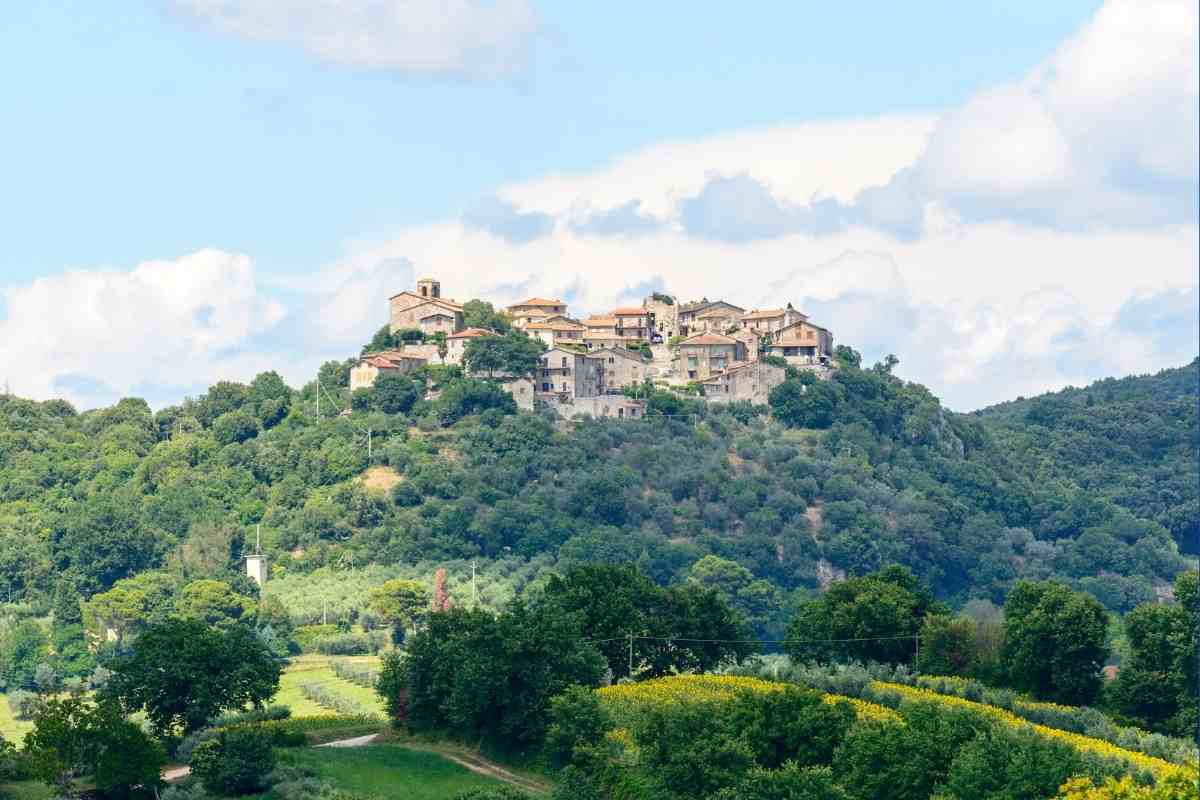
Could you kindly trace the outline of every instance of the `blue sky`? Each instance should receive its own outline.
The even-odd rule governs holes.
[[[896,352],[902,375],[925,383],[957,410],[1102,377],[1184,363],[1197,351],[1197,12],[1193,0],[907,3],[605,4],[507,0],[137,0],[119,4],[56,1],[0,4],[4,189],[0,194],[0,378],[12,375],[17,392],[93,406],[133,392],[166,404],[221,378],[246,379],[269,367],[300,384],[323,359],[351,356],[385,317],[385,299],[421,272],[438,274],[451,295],[509,302],[522,292],[563,294],[580,314],[631,301],[646,287],[730,299],[748,307],[794,301],[871,359]]]
[[[339,255],[344,241],[459,213],[496,186],[549,172],[591,169],[619,154],[654,142],[797,121],[943,109],[961,103],[981,87],[1020,76],[1096,10],[1096,2],[772,3],[739,13],[726,4],[562,3],[538,5],[542,28],[532,37],[527,66],[504,75],[470,79],[455,75],[415,75],[330,65],[292,46],[223,36],[162,0],[120,4],[78,2],[6,3],[0,10],[0,51],[7,54],[0,122],[6,132],[6,183],[0,213],[8,221],[1,266],[8,279],[24,279],[74,266],[126,265],[212,246],[253,253],[267,271],[314,269]]]

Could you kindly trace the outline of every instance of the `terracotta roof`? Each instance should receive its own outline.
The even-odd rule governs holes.
[[[399,354],[377,354],[365,356],[359,363],[365,363],[378,368],[385,369],[395,368],[399,365],[396,362],[404,360],[413,361],[427,361],[427,359],[419,356]]]
[[[774,332],[776,338],[785,332],[797,327],[798,326],[807,326],[819,331],[829,332],[827,329],[812,322],[806,319],[803,319],[786,326]]]
[[[526,329],[541,330],[562,330],[581,331],[585,330],[585,326],[576,323],[565,321],[559,322],[534,322],[526,325]]]
[[[629,307],[625,308],[621,308],[615,309],[612,313],[613,316],[624,316],[645,315],[648,313],[645,308],[635,307]]]
[[[787,313],[788,309],[768,309],[766,310],[757,310],[743,315],[742,319],[766,319],[779,317],[783,316]]]
[[[517,308],[527,306],[566,306],[567,304],[560,299],[550,299],[537,297],[533,297],[524,301],[510,305],[508,308]]]
[[[471,327],[447,336],[448,339],[473,338],[484,336],[491,336],[498,335],[493,331],[475,327]]]
[[[738,340],[728,336],[712,333],[702,333],[690,337],[680,342],[679,346],[690,345],[709,345],[732,344],[737,344]]]
[[[592,317],[584,320],[584,325],[591,327],[615,327],[617,322],[616,318],[611,316],[606,317]]]
[[[734,316],[737,312],[727,308],[721,307],[715,307],[710,310],[705,311],[696,315],[699,318],[722,317]]]
[[[627,341],[630,337],[618,335],[614,333],[585,333],[583,337],[584,340],[607,340],[624,342]]]

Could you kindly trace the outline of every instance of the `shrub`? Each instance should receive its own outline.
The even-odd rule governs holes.
[[[319,625],[303,625],[296,628],[293,637],[303,652],[314,652],[317,640],[324,637],[336,635],[338,631],[335,624],[323,624]]]
[[[261,791],[267,787],[267,777],[275,766],[275,757],[272,738],[269,733],[253,726],[244,726],[220,732],[217,738],[202,743],[194,749],[190,762],[191,769],[210,793],[226,795],[238,795]]]
[[[315,648],[318,653],[329,655],[364,655],[372,652],[373,643],[370,637],[360,634],[338,634],[318,638],[315,643]]]
[[[454,800],[528,800],[529,795],[508,787],[499,787],[486,789],[475,789],[461,792],[454,796]]]
[[[31,718],[37,706],[39,699],[37,695],[31,692],[19,689],[9,693],[7,700],[9,706],[15,718],[19,720],[27,720]]]

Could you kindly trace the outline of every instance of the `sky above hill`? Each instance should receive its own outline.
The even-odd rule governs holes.
[[[272,368],[298,386],[326,359],[351,357],[386,319],[386,298],[422,275],[438,276],[447,295],[507,303],[531,294],[563,296],[579,315],[633,302],[650,290],[730,300],[750,309],[792,302],[872,361],[895,352],[900,376],[925,383],[956,411],[1097,379],[1184,364],[1200,350],[1198,316],[1197,9],[1194,0],[774,3],[554,3],[529,0],[144,0],[114,3],[0,3],[2,186],[0,197],[0,378],[25,397],[64,396],[85,409],[136,394],[161,407],[222,379],[244,380]]]

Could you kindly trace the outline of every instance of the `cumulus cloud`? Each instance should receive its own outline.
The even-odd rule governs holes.
[[[321,59],[350,66],[420,73],[445,73],[489,77],[511,71],[523,63],[531,36],[537,28],[537,18],[529,0],[169,0],[177,12],[200,21],[222,33],[249,39],[295,44]]]
[[[553,231],[555,223],[554,216],[540,212],[521,212],[512,203],[492,194],[482,199],[463,215],[463,221],[468,228],[488,233],[515,245],[522,245],[548,235]]]
[[[265,356],[241,350],[248,340],[280,322],[285,312],[279,303],[265,296],[255,281],[249,257],[214,250],[204,250],[175,260],[146,262],[130,270],[75,270],[3,291],[7,316],[0,321],[0,374],[7,375],[17,393],[40,398],[63,395],[84,406],[101,404],[151,383],[179,399],[186,391],[206,386],[217,377],[250,377],[269,363]]]
[[[574,233],[584,235],[609,236],[637,236],[654,234],[664,229],[668,225],[665,221],[640,212],[641,200],[633,199],[628,202],[604,211],[588,213],[580,218],[571,220],[569,226]]]

